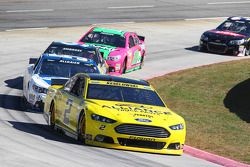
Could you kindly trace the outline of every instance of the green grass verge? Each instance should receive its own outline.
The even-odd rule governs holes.
[[[186,144],[200,149],[236,160],[250,164],[250,62],[249,58],[244,60],[234,61],[225,63],[206,66],[190,69],[169,74],[149,80],[149,81],[160,94],[170,109],[182,116],[186,119],[187,129]]]

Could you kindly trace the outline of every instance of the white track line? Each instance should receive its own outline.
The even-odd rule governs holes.
[[[36,10],[9,10],[4,12],[9,13],[21,13],[36,12],[51,12],[55,10],[53,9],[38,9]]]
[[[15,31],[21,31],[34,30],[39,30],[48,29],[48,27],[39,27],[37,28],[29,28],[15,29],[10,29],[4,30],[8,32]]]
[[[156,6],[152,5],[147,5],[143,6],[118,6],[114,7],[116,6],[112,7],[106,7],[109,9],[130,9],[143,8],[153,8]]]
[[[119,24],[133,24],[136,22],[112,22],[110,23],[98,23],[92,24],[93,26],[98,25],[106,25]]]
[[[209,3],[206,4],[210,5],[214,5],[227,4],[246,4],[250,3],[250,1],[237,1],[233,2],[219,2]]]
[[[210,17],[206,18],[196,18],[184,19],[185,21],[189,21],[202,20],[211,20],[224,19],[229,18],[227,17]]]

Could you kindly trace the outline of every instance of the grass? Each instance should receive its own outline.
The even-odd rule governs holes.
[[[250,76],[250,59],[246,59],[244,60],[234,61],[225,63],[206,66],[191,69],[169,74],[149,80],[150,83],[154,86],[168,106],[170,108],[177,113],[185,118],[187,126],[186,144],[219,155],[250,164]]]

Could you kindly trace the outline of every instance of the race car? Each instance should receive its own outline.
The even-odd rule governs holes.
[[[110,74],[118,75],[132,71],[141,68],[143,64],[146,50],[145,51],[145,46],[144,41],[145,37],[137,35],[136,33],[132,32],[110,29],[94,27],[89,30],[77,43],[84,44],[91,44],[96,46],[100,48],[100,51],[103,57],[106,61],[109,67]]]
[[[95,62],[93,60],[79,57],[66,56],[51,54],[43,54],[33,65],[35,59],[30,59],[30,63],[26,70],[25,70],[23,82],[23,94],[24,102],[28,104],[27,107],[32,107],[32,109],[36,109],[41,110],[43,109],[43,101],[45,98],[47,90],[51,83],[51,79],[58,78],[68,79],[69,78],[77,73],[81,72],[86,73],[100,73]]]
[[[200,41],[199,47],[200,51],[207,51],[222,54],[232,54],[236,56],[248,56],[250,53],[250,18],[242,17],[230,17],[226,20],[215,29],[204,32],[201,36]]]
[[[59,42],[53,41],[49,46],[44,52],[45,53],[50,54],[65,55],[82,57],[86,58],[91,59],[96,63],[99,69],[103,74],[108,72],[108,66],[106,62],[102,57],[99,51],[99,49],[93,46],[84,44],[85,45],[76,44],[78,43],[64,42]]]
[[[181,155],[183,152],[183,148],[186,132],[186,127],[184,119],[169,109],[159,96],[152,86],[147,82],[143,80],[138,80],[109,75],[84,74],[79,73],[68,80],[64,85],[60,85],[61,81],[52,80],[53,84],[49,87],[47,96],[45,100],[44,113],[44,117],[50,127],[64,133],[69,136],[91,145],[110,148],[156,153]]]

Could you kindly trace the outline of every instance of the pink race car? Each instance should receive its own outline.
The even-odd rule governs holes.
[[[111,74],[118,75],[136,70],[141,68],[143,64],[145,53],[145,46],[144,41],[145,37],[137,35],[136,33],[111,29],[93,27],[77,42],[80,44],[91,44],[98,47],[103,57],[106,61],[109,66],[109,73]]]

